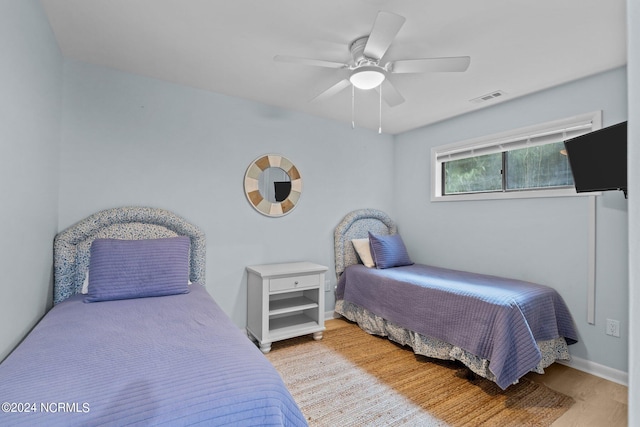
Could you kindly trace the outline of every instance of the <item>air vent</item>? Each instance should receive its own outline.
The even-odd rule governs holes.
[[[498,90],[487,94],[470,100],[470,102],[475,103],[481,103],[495,99],[501,97],[505,95],[505,92],[501,91],[502,90]]]

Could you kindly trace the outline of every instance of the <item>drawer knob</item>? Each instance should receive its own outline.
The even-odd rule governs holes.
[[[295,285],[297,286],[299,283],[298,281],[295,281],[294,284]]]

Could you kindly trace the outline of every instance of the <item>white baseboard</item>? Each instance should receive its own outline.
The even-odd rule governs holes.
[[[560,363],[573,368],[605,379],[628,387],[628,373],[587,360],[572,355],[570,361],[557,361]]]
[[[327,320],[328,320],[340,318],[342,317],[341,315],[332,310],[333,311],[326,311],[324,315],[325,322]]]

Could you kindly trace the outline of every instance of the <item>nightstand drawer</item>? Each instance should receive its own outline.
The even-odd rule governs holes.
[[[269,289],[271,292],[276,291],[287,290],[310,287],[319,286],[320,282],[318,273],[313,275],[303,275],[286,277],[278,278],[274,278],[269,280]]]

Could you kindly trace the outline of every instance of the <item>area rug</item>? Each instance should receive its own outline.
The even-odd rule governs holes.
[[[519,426],[549,426],[575,403],[572,398],[524,378],[504,391],[494,383],[471,374],[464,366],[453,361],[439,361],[414,354],[410,348],[398,345],[384,338],[369,335],[353,323],[343,320],[331,320],[322,340],[317,342],[306,336],[273,343],[271,352],[266,355],[279,372],[311,426]]]

